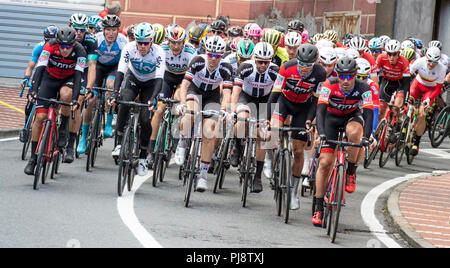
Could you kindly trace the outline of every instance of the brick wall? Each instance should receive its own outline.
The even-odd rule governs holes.
[[[122,18],[124,25],[146,21],[153,23],[160,23],[164,25],[171,23],[175,23],[185,26],[194,20],[198,23],[207,20],[207,16],[210,15],[214,18],[218,15],[230,15],[231,23],[243,26],[247,23],[252,21],[261,14],[269,15],[272,8],[276,8],[282,12],[283,17],[294,17],[297,13],[305,15],[310,14],[316,18],[318,29],[322,26],[324,12],[347,11],[361,11],[361,33],[366,34],[373,34],[375,30],[375,19],[376,7],[375,0],[190,0],[121,0],[122,12]]]

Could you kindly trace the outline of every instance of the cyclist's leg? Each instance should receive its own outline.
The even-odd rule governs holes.
[[[190,138],[191,136],[194,119],[194,115],[187,111],[192,111],[196,112],[199,111],[199,108],[201,97],[200,93],[196,91],[189,87],[188,92],[186,99],[186,106],[187,104],[186,112],[182,118],[180,124],[180,134],[179,139],[175,153],[175,158],[176,164],[180,166],[183,165],[185,159],[186,143],[186,139]]]
[[[235,125],[234,130],[235,138],[234,147],[230,158],[230,162],[233,167],[237,167],[240,161],[239,160],[241,156],[242,152],[242,139],[244,139],[247,132],[248,123],[238,120]],[[236,113],[238,119],[249,118],[251,113],[251,109],[248,105],[249,99],[245,92],[241,92],[239,97],[239,101],[236,107]]]
[[[348,161],[348,164],[346,172],[347,179],[346,180],[346,190],[349,194],[355,191],[356,183],[356,171],[358,162],[357,162],[360,152],[365,149],[358,147],[347,147]],[[349,119],[347,125],[345,129],[346,133],[347,140],[352,143],[356,143],[359,144],[363,135],[363,129],[364,121],[362,117],[361,113],[358,109],[358,111],[353,117]]]
[[[384,118],[385,115],[388,108],[388,103],[390,103],[392,96],[394,92],[397,88],[393,87],[391,82],[390,84],[388,80],[383,78],[381,84],[380,83],[379,93],[380,91],[379,98],[380,102],[379,117],[377,118]]]
[[[111,113],[107,112],[106,122],[104,135],[106,136],[104,137],[111,137],[112,135],[112,123],[114,114],[112,111]],[[114,68],[116,69],[114,69],[108,74],[106,82],[106,88],[110,89],[114,89],[115,74],[117,67]],[[107,92],[105,95],[106,99],[108,99],[111,95],[111,93]],[[109,111],[109,107],[107,103],[106,107],[106,111]]]

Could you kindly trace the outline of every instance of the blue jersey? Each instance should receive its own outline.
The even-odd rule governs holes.
[[[128,39],[124,35],[119,33],[116,40],[112,46],[108,46],[105,40],[103,32],[99,32],[101,33],[97,33],[95,37],[97,41],[99,58],[98,57],[98,62],[104,65],[109,66],[115,65],[119,63],[122,48],[128,43]]]
[[[41,43],[36,44],[33,50],[32,55],[30,59],[31,62],[37,63],[40,56],[46,43],[46,41],[39,42]]]

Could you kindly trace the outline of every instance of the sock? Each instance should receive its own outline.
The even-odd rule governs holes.
[[[82,124],[82,139],[86,139],[88,134],[89,128],[90,125],[88,124]]]
[[[318,198],[320,197],[316,197],[316,210],[314,211],[323,211],[324,209],[324,198],[322,197]]]
[[[207,174],[208,172],[208,171],[210,164],[211,163],[202,161],[200,165],[201,170],[201,174]]]
[[[180,146],[180,148],[185,148],[186,146],[186,141],[184,136],[181,136],[181,137],[178,142],[178,146]]]
[[[423,137],[421,136],[415,136],[415,138],[414,145],[419,146],[421,138]]]
[[[106,124],[107,126],[111,126],[112,124],[113,117],[113,113],[107,113],[107,120]]]
[[[260,178],[261,178],[261,174],[264,166],[264,161],[257,161],[256,170],[256,172],[255,177]]]
[[[31,146],[31,158],[34,158],[36,161],[36,151],[38,143],[37,141],[35,142],[36,141],[32,141]]]
[[[151,154],[152,153],[154,153],[155,149],[156,140],[150,140],[149,146]]]
[[[147,150],[141,149],[139,157],[139,159],[146,159],[147,157]]]
[[[297,193],[298,187],[300,181],[300,177],[293,176],[292,179],[293,177],[293,186],[292,184],[294,191],[295,189],[295,193]]]
[[[69,136],[68,148],[73,148],[77,135],[77,133],[73,133],[71,132],[70,131]]]
[[[347,171],[346,171],[348,175],[354,175],[356,172],[356,164],[354,163],[348,162],[348,164]]]
[[[63,130],[63,132],[68,124],[69,120],[69,116],[67,116],[61,115],[61,119],[60,130]]]

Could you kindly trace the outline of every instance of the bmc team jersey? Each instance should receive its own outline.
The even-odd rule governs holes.
[[[416,79],[423,85],[427,87],[434,87],[438,84],[443,84],[446,75],[447,67],[439,62],[437,66],[433,69],[429,70],[427,66],[427,61],[426,57],[422,57],[414,62],[411,67],[411,73],[413,74],[417,73]]]
[[[120,59],[121,51],[128,42],[127,38],[122,34],[119,33],[115,41],[112,45],[108,46],[105,39],[104,33],[100,32],[95,35],[95,39],[97,40],[98,52],[99,55],[98,62],[102,64],[107,66],[111,66],[117,64]]]
[[[253,97],[258,98],[266,96],[270,94],[274,83],[275,83],[279,69],[278,65],[271,63],[265,72],[261,74],[257,71],[256,64],[255,60],[250,60],[241,64],[237,71],[236,76],[234,80],[234,84],[241,87],[246,94]]]
[[[195,48],[191,45],[187,43],[184,46],[180,54],[178,55],[174,55],[168,43],[166,42],[160,45],[165,53],[166,65],[166,71],[176,75],[185,74],[189,67],[191,60],[195,57],[196,53]]]
[[[323,104],[327,104],[327,111],[338,116],[345,116],[351,114],[356,111],[359,107],[373,109],[372,92],[368,84],[358,80],[356,80],[354,88],[350,92],[346,94],[340,89],[339,80],[336,78],[332,78],[323,83],[322,85],[318,102],[318,105]]]
[[[123,48],[118,67],[118,72],[126,73],[128,65],[130,70],[138,81],[145,82],[150,80],[159,78],[163,79],[166,64],[165,59],[165,52],[159,45],[153,44],[148,55],[142,56],[137,48],[136,41],[129,43]]]
[[[393,66],[389,63],[388,55],[385,53],[378,55],[377,62],[377,72],[381,70],[384,78],[391,81],[397,81],[402,79],[405,77],[410,77],[409,62],[406,58],[400,55],[398,59],[396,64]]]
[[[76,69],[77,70],[83,73],[84,69],[86,66],[86,53],[84,49],[80,43],[76,42],[72,52],[67,58],[63,58],[59,50],[59,44],[57,44],[55,38],[46,43],[37,63],[36,68],[43,66],[47,66],[47,70],[49,74],[55,78],[60,79],[64,79],[69,77],[73,75]]]
[[[218,67],[214,70],[210,71],[207,66],[207,55],[200,55],[193,58],[191,62],[189,70],[186,73],[184,79],[186,79],[195,85],[199,90],[204,92],[216,90],[222,82],[223,85],[223,89],[232,89],[232,66],[229,64],[222,61],[220,62]]]
[[[323,67],[318,64],[314,64],[313,69],[307,77],[302,77],[297,64],[297,59],[294,59],[287,62],[283,65],[279,71],[279,73],[273,89],[274,92],[282,92],[285,97],[290,101],[294,103],[303,103],[307,101],[313,94],[317,93],[318,84],[326,80],[326,72]]]
[[[31,62],[37,63],[41,53],[42,53],[44,47],[46,43],[46,41],[41,41],[40,43],[36,44],[33,50],[32,55],[30,59]]]

